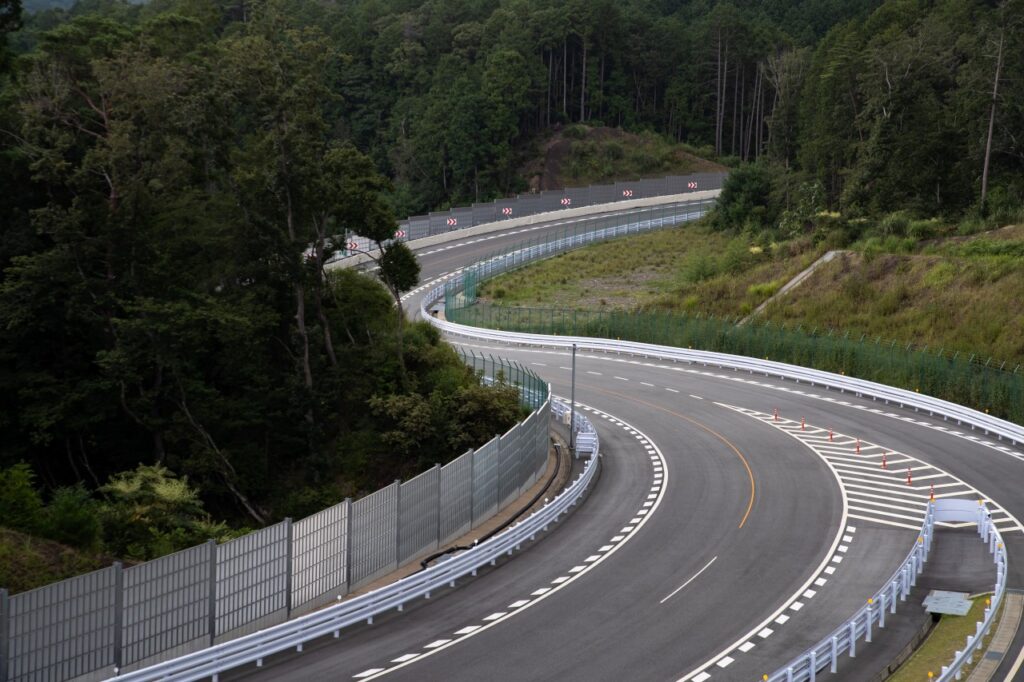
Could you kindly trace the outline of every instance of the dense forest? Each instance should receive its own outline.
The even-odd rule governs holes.
[[[252,524],[309,511],[477,445],[518,417],[513,394],[480,387],[430,329],[398,320],[393,302],[417,280],[416,260],[401,244],[385,248],[379,283],[354,273],[325,273],[334,235],[349,230],[385,242],[401,216],[526,190],[522,171],[551,131],[569,125],[610,126],[684,142],[736,170],[719,220],[730,229],[809,230],[826,210],[856,220],[900,210],[919,216],[999,215],[1020,207],[1024,175],[1024,1],[940,0],[625,0],[261,0],[88,1],[27,13],[17,0],[0,0],[0,428],[0,467],[19,488],[41,487],[38,504],[73,509],[105,503],[107,525],[116,526],[118,502],[167,491],[212,510],[216,518]]]

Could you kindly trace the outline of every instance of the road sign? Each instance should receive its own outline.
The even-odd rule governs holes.
[[[353,241],[347,243],[346,246],[348,250],[353,251],[357,249],[358,247],[358,243]]]
[[[633,190],[629,189],[624,189],[622,193],[622,196],[628,198],[633,196]]]
[[[452,227],[457,226],[457,218],[453,217],[449,217],[446,222],[449,227]]]
[[[697,188],[697,183],[693,181],[687,183],[687,188],[693,190]]]
[[[407,235],[405,231],[403,230],[397,230],[394,236],[397,239],[405,238]]]
[[[502,210],[502,214],[507,217],[512,215],[513,209],[510,207],[504,207]]]
[[[571,198],[567,197],[563,198],[562,198],[560,202],[562,206],[570,206],[571,204]]]

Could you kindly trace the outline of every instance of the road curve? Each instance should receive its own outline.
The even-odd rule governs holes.
[[[830,401],[772,379],[740,381],[732,373],[697,370],[636,358],[583,354],[577,358],[577,398],[589,406],[606,454],[601,477],[588,502],[528,551],[514,556],[501,567],[440,597],[296,654],[268,660],[265,668],[232,674],[247,679],[631,679],[754,680],[799,653],[863,604],[863,598],[883,583],[914,541],[912,513],[903,514],[883,485],[874,494],[878,505],[850,504],[842,478],[818,449],[757,416],[773,414],[856,438],[947,471],[1020,518],[1024,516],[1024,503],[1015,492],[1024,462],[992,448],[919,423],[913,411],[880,410],[870,401],[837,396]],[[425,284],[524,238],[523,234],[498,234],[485,241],[458,242],[420,257]],[[569,359],[564,350],[475,346],[520,361],[551,382],[556,393],[569,394]],[[1011,555],[1009,585],[1020,588],[1024,532],[1003,529]],[[531,228],[531,239],[562,232],[561,226]],[[663,478],[656,478],[652,450],[663,460]],[[412,296],[406,306],[418,309],[418,297]],[[850,505],[882,513],[850,511]]]

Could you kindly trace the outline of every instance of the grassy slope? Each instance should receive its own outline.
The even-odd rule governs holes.
[[[480,292],[484,298],[515,305],[551,305],[590,309],[626,310],[636,308],[694,312],[719,316],[746,314],[770,296],[783,283],[797,274],[824,251],[805,242],[794,242],[775,247],[757,245],[742,237],[732,237],[697,226],[654,232],[622,240],[607,242],[572,252],[509,274],[486,283]]]
[[[557,129],[547,137],[534,143],[535,147],[530,153],[531,160],[519,171],[533,190],[552,189],[676,174],[724,171],[724,167],[695,155],[693,149],[686,145],[672,143],[653,133],[632,134],[616,128],[592,127],[577,124]]]
[[[1016,226],[973,237],[936,243],[912,254],[855,255],[842,257],[816,271],[808,281],[768,307],[767,318],[777,322],[799,322],[807,326],[834,327],[868,334],[986,355],[1014,364],[1024,362],[1024,233],[1024,226]]]
[[[878,253],[877,245],[824,266],[800,286],[768,307],[767,318],[792,326],[836,328],[858,336],[863,334],[998,358],[1011,368],[1024,359],[1024,225],[972,236],[935,241],[914,246],[909,253]],[[571,307],[582,309],[657,309],[735,317],[745,315],[826,250],[803,239],[779,245],[757,245],[744,236],[730,237],[697,225],[592,246],[496,279],[483,288],[483,296],[508,304]]]
[[[12,594],[108,566],[111,562],[111,558],[87,554],[52,541],[39,539],[19,532],[0,527],[0,586],[6,587]]]

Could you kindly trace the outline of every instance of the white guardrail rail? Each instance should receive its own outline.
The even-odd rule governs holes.
[[[121,682],[131,682],[156,680],[179,681],[211,678],[216,682],[219,673],[252,663],[261,666],[265,657],[292,649],[301,652],[306,642],[329,635],[339,638],[341,629],[363,622],[372,624],[374,617],[392,610],[401,611],[406,603],[421,598],[430,598],[431,594],[447,587],[454,587],[456,580],[471,575],[487,564],[493,565],[504,555],[510,555],[554,523],[583,497],[588,489],[599,466],[599,453],[595,450],[576,479],[553,499],[522,521],[512,525],[503,532],[471,548],[389,585],[282,624],[187,655],[113,678]],[[550,406],[556,415],[566,408],[553,398]],[[585,428],[593,428],[587,420]]]
[[[444,297],[445,286],[458,287],[460,276],[433,289],[422,299],[421,315],[448,335],[504,344],[569,349],[575,344],[578,351],[632,355],[774,377],[852,394],[905,407],[966,426],[1018,446],[1024,444],[1024,427],[951,402],[874,382],[778,362],[728,354],[590,337],[555,336],[469,327],[433,317],[426,312],[430,305]],[[932,537],[933,512],[932,508],[921,531],[920,541],[893,576],[864,607],[818,644],[768,677],[769,682],[815,680],[817,672],[827,666],[834,672],[838,654],[848,651],[854,655],[858,637],[864,636],[870,642],[872,625],[875,621],[883,628],[885,607],[894,610],[897,597],[905,598],[924,562]],[[943,668],[939,681],[960,679],[962,667],[970,661],[990,629],[998,606],[1005,592],[1007,559],[1005,547],[987,509],[983,507],[965,520],[977,521],[980,534],[996,557],[997,579],[992,604],[962,651],[958,651],[951,665]]]

